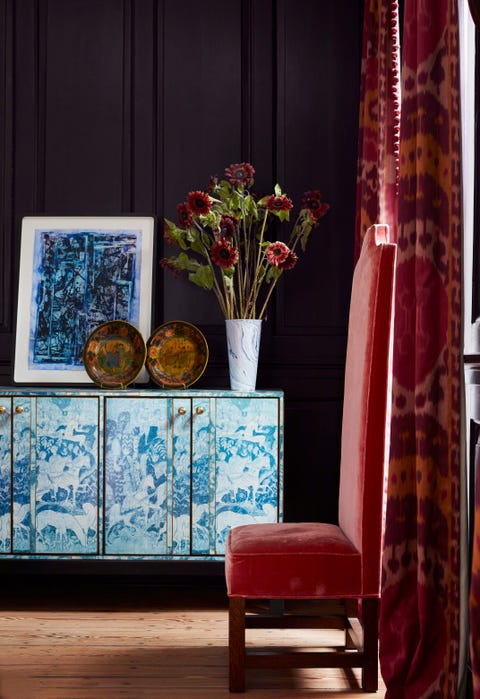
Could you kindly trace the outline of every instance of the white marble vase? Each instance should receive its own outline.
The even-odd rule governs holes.
[[[256,383],[262,319],[233,319],[225,320],[231,391],[255,391]]]

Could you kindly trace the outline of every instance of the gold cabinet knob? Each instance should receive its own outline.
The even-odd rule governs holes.
[[[0,414],[5,414],[7,410],[8,409],[4,406],[0,406]]]
[[[15,412],[18,414],[20,414],[24,412],[24,408],[22,407],[23,406],[17,405],[15,409]]]
[[[203,414],[204,412],[204,408],[200,406],[199,405],[196,409],[196,414],[199,415]]]
[[[186,411],[186,409],[182,407],[181,406],[178,410],[178,414],[181,415],[185,415]]]

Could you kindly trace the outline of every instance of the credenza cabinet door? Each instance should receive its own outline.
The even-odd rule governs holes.
[[[50,396],[33,399],[34,412],[32,423],[34,446],[32,453],[32,464],[35,488],[33,505],[34,549],[35,554],[97,554],[99,549],[99,528],[98,515],[99,493],[99,399],[95,397]]]
[[[98,554],[98,529],[99,398],[53,397],[34,397],[13,395],[0,397],[0,551],[14,554],[51,555],[74,554]]]
[[[215,427],[213,422],[215,401],[207,398],[197,398],[192,401],[192,444],[191,467],[191,553],[195,556],[204,556],[213,555],[215,550],[215,513],[212,505],[215,489]]]
[[[11,398],[6,397],[1,399],[0,404],[0,553],[10,553],[12,548],[12,478],[11,459],[12,455],[11,444]]]
[[[216,467],[215,478],[215,554],[224,554],[227,535],[231,527],[243,524],[261,522],[276,522],[281,516],[282,485],[280,481],[281,445],[282,441],[280,432],[281,418],[281,402],[275,398],[260,398],[230,397],[216,399],[215,427],[216,431],[215,448]]]
[[[113,398],[105,399],[105,447],[104,508],[104,554],[136,554],[141,556],[166,554],[170,552],[172,536],[171,528],[172,460],[170,435],[172,400],[164,398]]]
[[[11,400],[11,423],[12,433],[11,452],[12,474],[11,478],[12,494],[12,504],[11,508],[12,518],[12,553],[31,552],[34,548],[34,526],[32,514],[32,490],[31,486],[32,478],[32,468],[34,407],[36,403],[31,398],[14,396]]]
[[[31,401],[27,398],[16,398],[8,396],[0,398],[0,551],[4,553],[17,553],[30,552],[32,548],[32,527],[30,497],[31,487],[30,483],[31,425]]]

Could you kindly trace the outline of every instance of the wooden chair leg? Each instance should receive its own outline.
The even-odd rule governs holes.
[[[232,597],[229,601],[229,686],[230,692],[245,692],[245,611],[246,603],[244,598]]]
[[[364,598],[362,601],[362,610],[364,637],[364,664],[362,668],[362,687],[365,692],[376,692],[378,689],[378,618],[379,602],[377,598]]]
[[[357,599],[346,599],[344,603],[345,612],[345,616],[349,618],[359,618],[359,604]],[[345,637],[345,648],[348,650],[353,650],[358,649],[357,645],[352,638],[349,627],[348,621],[346,622]]]

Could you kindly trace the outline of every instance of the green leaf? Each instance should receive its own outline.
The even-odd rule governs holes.
[[[228,268],[223,270],[223,274],[226,288],[228,293],[231,294],[233,290],[234,287],[233,282],[233,268]],[[231,274],[228,273],[231,272]]]
[[[230,198],[229,201],[232,210],[237,211],[241,210],[241,198],[239,193],[235,190],[233,190]]]
[[[305,220],[302,224],[300,231],[300,239],[299,237],[301,247],[303,252],[305,252],[309,237],[312,230],[313,226],[309,221]]]
[[[201,237],[202,233],[196,228],[191,227],[187,231],[187,236],[188,246],[192,251],[198,253],[204,257],[208,257],[203,244]]]
[[[222,213],[211,210],[208,214],[202,217],[202,227],[209,227],[213,229],[217,227]]]
[[[224,201],[230,197],[232,191],[232,187],[230,183],[226,180],[222,180],[220,183],[218,193],[221,199]]]
[[[197,263],[196,269],[188,275],[189,281],[206,290],[211,290],[214,282],[212,269],[207,265],[202,265]]]
[[[274,266],[270,266],[268,270],[265,278],[267,283],[272,283],[270,282],[275,281],[282,275],[283,271],[283,270],[278,268]]]
[[[196,260],[190,257],[185,253],[181,253],[175,258],[170,258],[169,260],[173,265],[176,269],[189,271],[198,267],[200,263]]]
[[[277,197],[282,195],[282,191],[280,185],[277,183],[274,188],[274,192]]]
[[[258,220],[258,213],[257,204],[252,196],[247,195],[244,200],[243,209],[245,215],[250,217],[254,220]]]
[[[207,232],[203,230],[200,235],[199,238],[204,247],[209,251],[214,242],[214,239],[212,235],[211,235]]]
[[[167,225],[169,230],[169,237],[180,247],[185,250],[188,249],[187,236],[187,230],[182,229],[178,228],[175,224],[167,219],[164,220]]]
[[[290,211],[288,210],[277,210],[270,212],[274,215],[281,221],[289,221],[290,217]]]
[[[170,231],[171,230],[176,228],[176,224],[175,224],[171,221],[169,219],[165,218],[164,220],[167,225]]]

